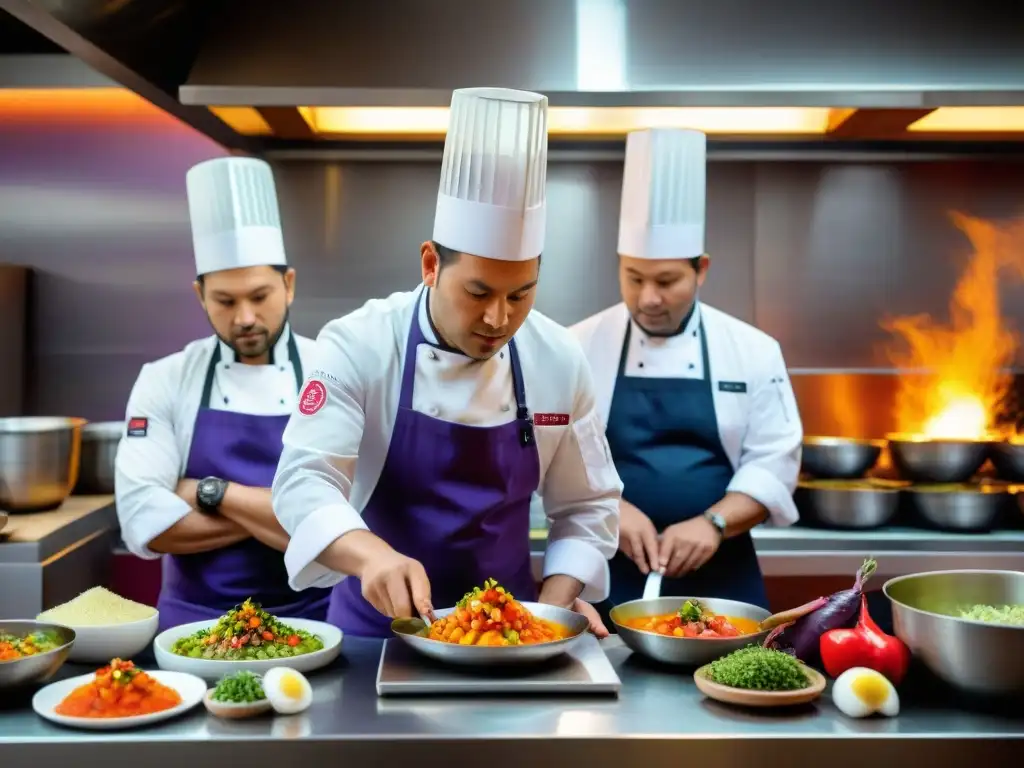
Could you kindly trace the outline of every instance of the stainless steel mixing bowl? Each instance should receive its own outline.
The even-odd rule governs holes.
[[[750,644],[761,644],[768,635],[768,630],[732,638],[693,638],[666,636],[625,626],[624,622],[645,617],[675,613],[686,600],[697,600],[714,613],[749,619],[759,622],[771,615],[769,611],[761,607],[739,601],[693,596],[660,596],[661,576],[653,572],[648,578],[643,597],[617,606],[610,611],[610,618],[623,642],[635,652],[664,664],[699,667]]]
[[[998,475],[1001,479],[1011,482],[1024,482],[1024,442],[998,442],[991,445],[990,457]]]
[[[914,510],[928,524],[947,531],[968,532],[987,532],[996,527],[1011,501],[1011,495],[1006,487],[985,485],[965,486],[955,484],[947,486],[921,485],[906,489]]]
[[[57,637],[61,645],[53,650],[12,661],[0,661],[0,689],[33,685],[45,682],[50,679],[65,662],[75,639],[75,632],[71,628],[46,622],[23,620],[0,620],[0,634],[7,633],[21,638],[34,632],[53,632]]]
[[[892,603],[895,633],[932,672],[947,683],[966,692],[986,694],[1024,693],[1024,628],[957,619],[961,610],[974,605],[1024,605],[1024,573],[1011,571],[975,570],[960,570],[913,574],[892,579],[885,583],[882,590]]]
[[[20,417],[0,419],[0,508],[12,512],[29,512],[55,509],[63,503],[77,482],[80,464],[82,428],[87,421],[79,418],[51,417]]]
[[[78,482],[74,490],[74,494],[114,494],[114,463],[117,449],[124,430],[124,421],[109,421],[88,423],[83,427],[80,469]]]
[[[888,444],[893,463],[905,479],[925,483],[956,483],[965,482],[975,475],[988,458],[991,444],[987,442],[964,440],[907,439],[891,436]]]
[[[561,625],[569,630],[570,636],[553,642],[496,647],[492,646],[466,646],[429,639],[426,635],[426,624],[420,619],[395,619],[392,623],[392,633],[422,655],[448,664],[472,666],[487,666],[535,663],[545,661],[568,651],[585,635],[589,627],[589,621],[579,613],[555,606],[540,603],[522,602],[533,615]],[[440,619],[452,612],[455,608],[435,610],[435,616]]]
[[[847,529],[867,529],[880,527],[890,522],[898,510],[901,484],[892,482],[872,482],[863,480],[843,481],[810,480],[799,483],[794,496],[802,519],[830,528]]]
[[[883,440],[864,440],[835,437],[804,437],[802,449],[802,471],[816,478],[827,479],[849,479],[863,477],[867,471],[875,465],[885,444]]]

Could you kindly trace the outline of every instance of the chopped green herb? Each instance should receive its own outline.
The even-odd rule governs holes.
[[[249,671],[242,671],[222,678],[215,688],[210,697],[216,701],[228,703],[253,703],[266,699],[261,677]]]
[[[800,662],[792,656],[784,652],[753,645],[738,650],[711,663],[708,675],[712,681],[726,686],[751,690],[770,691],[785,691],[802,689],[809,685],[809,680]]]

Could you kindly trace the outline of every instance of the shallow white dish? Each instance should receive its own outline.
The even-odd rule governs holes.
[[[159,612],[154,612],[153,616],[138,621],[120,624],[71,626],[76,632],[76,640],[67,660],[78,663],[107,664],[114,658],[129,660],[147,648],[157,632],[159,621]]]
[[[287,667],[304,673],[319,669],[333,662],[340,653],[343,634],[340,629],[326,623],[302,619],[280,617],[279,621],[283,624],[320,637],[324,644],[324,648],[315,652],[293,657],[285,657],[262,660],[239,660],[235,661],[195,658],[176,655],[172,650],[175,641],[203,629],[209,629],[216,625],[217,620],[195,622],[168,629],[158,635],[154,641],[154,652],[158,666],[162,669],[182,672],[195,675],[214,683],[220,680],[223,676],[245,670],[261,675],[273,667]]]
[[[116,730],[149,725],[181,715],[201,703],[206,693],[207,687],[205,682],[196,676],[177,672],[147,671],[155,680],[175,690],[180,694],[182,701],[178,706],[161,712],[124,718],[88,718],[70,717],[58,714],[54,711],[63,699],[75,689],[92,681],[96,677],[93,673],[53,683],[39,690],[32,699],[32,705],[35,712],[45,719],[60,725],[87,730]]]

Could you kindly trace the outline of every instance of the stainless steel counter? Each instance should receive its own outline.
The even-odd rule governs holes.
[[[827,694],[816,704],[787,711],[741,710],[704,699],[694,687],[691,675],[661,668],[631,654],[616,637],[602,643],[623,683],[619,696],[502,698],[440,698],[378,699],[374,689],[381,643],[355,639],[345,639],[342,658],[331,668],[311,676],[314,689],[313,707],[301,715],[232,722],[213,719],[201,708],[180,719],[140,731],[99,734],[61,729],[38,718],[28,707],[28,697],[0,696],[0,765],[9,768],[97,761],[104,765],[160,768],[167,766],[281,765],[283,761],[305,761],[306,765],[413,760],[442,765],[472,763],[457,756],[481,750],[487,765],[588,766],[654,764],[674,765],[705,759],[717,765],[783,766],[805,761],[831,766],[895,765],[897,760],[925,762],[933,766],[960,764],[1003,765],[1018,763],[1024,744],[1024,709],[1019,702],[975,702],[945,689],[921,670],[914,670],[902,688],[902,714],[896,719],[849,720],[836,711]],[[68,667],[63,676],[85,671]]]

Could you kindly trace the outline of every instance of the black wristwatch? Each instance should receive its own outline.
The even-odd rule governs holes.
[[[727,524],[724,518],[720,515],[709,511],[704,513],[704,518],[715,527],[719,534],[720,538],[724,538],[727,528]]]
[[[196,494],[196,499],[199,510],[207,514],[217,514],[226,492],[228,482],[216,477],[207,477],[198,482]]]

